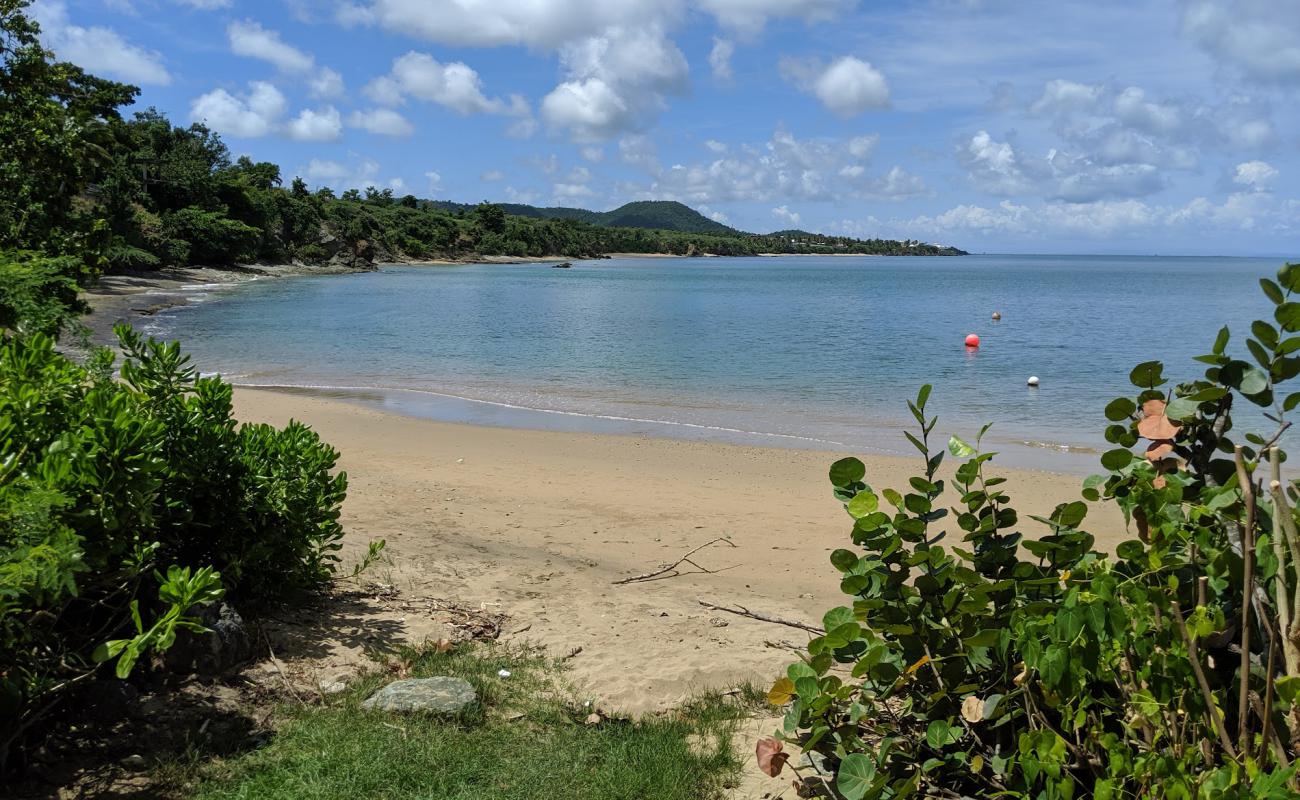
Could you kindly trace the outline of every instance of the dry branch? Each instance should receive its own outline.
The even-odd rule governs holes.
[[[721,611],[762,621],[803,630],[820,636],[826,633],[823,629],[809,624],[772,615],[761,612],[752,611],[742,606],[728,606],[715,604],[699,598],[698,603],[708,609]]]
[[[650,580],[664,576],[673,577],[679,574],[676,570],[683,563],[689,564],[705,574],[713,574],[722,570],[710,570],[690,559],[694,554],[714,544],[722,542],[733,548],[738,547],[727,537],[718,537],[691,550],[675,561],[654,571],[612,582],[615,585],[622,585],[634,582]],[[671,571],[672,575],[666,575]]]

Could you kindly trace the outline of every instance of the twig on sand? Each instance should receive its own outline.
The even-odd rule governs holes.
[[[562,662],[570,660],[583,652],[583,647],[578,646],[573,648],[564,656],[559,660]]]
[[[305,706],[305,702],[295,689],[282,669],[272,649],[269,638],[263,630],[262,635],[269,656],[269,660],[291,695],[295,698],[299,704]]]
[[[821,628],[805,623],[751,610],[739,605],[733,607],[715,604],[702,599],[698,599],[699,604],[712,610],[721,611],[762,621],[786,626],[803,630],[818,635],[822,635],[826,632]]]
[[[691,550],[674,562],[663,566],[655,571],[611,582],[615,585],[622,585],[634,582],[650,580],[663,576],[673,577],[680,573],[675,570],[683,563],[689,564],[704,573],[712,574],[723,570],[711,570],[700,565],[691,559],[694,554],[712,545],[722,542],[733,548],[738,547],[727,537],[718,537]],[[673,573],[671,576],[666,573]]]

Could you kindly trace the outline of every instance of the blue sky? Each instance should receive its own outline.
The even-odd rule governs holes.
[[[279,163],[287,174],[339,189],[377,185],[424,197],[473,202],[484,199],[608,209],[634,199],[676,199],[740,229],[762,231],[793,227],[864,237],[918,238],[985,252],[1253,254],[1300,257],[1300,0],[1066,1],[950,0],[859,2],[851,0],[230,0],[39,0],[35,7],[49,48],[97,73],[141,85],[140,107],[157,106],[178,123],[202,121],[221,132],[233,152]]]

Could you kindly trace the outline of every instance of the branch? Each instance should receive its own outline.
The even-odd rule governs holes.
[[[699,605],[712,610],[721,611],[762,621],[786,626],[803,630],[819,636],[826,634],[823,629],[806,623],[786,619],[765,613],[752,611],[742,606],[731,607],[712,603],[698,598]]]
[[[1239,444],[1233,450],[1237,476],[1245,507],[1246,514],[1242,534],[1243,564],[1243,594],[1241,612],[1241,655],[1240,660],[1238,722],[1238,739],[1241,752],[1248,753],[1250,745],[1248,737],[1250,658],[1250,621],[1254,584],[1254,529],[1257,507],[1253,479],[1248,473],[1242,448]]]
[[[687,563],[695,567],[702,572],[708,574],[713,574],[723,570],[708,570],[689,558],[694,554],[718,542],[724,542],[732,548],[738,547],[727,537],[718,537],[691,550],[674,562],[654,571],[612,582],[613,585],[622,585],[634,582],[651,580],[672,572],[668,577],[674,577],[678,574],[675,569],[683,563]]]
[[[1238,758],[1216,704],[1199,659],[1199,652],[1195,641],[1188,633],[1176,596],[1170,604],[1176,627],[1188,649],[1189,660],[1193,670],[1209,716],[1222,746],[1234,762]]]

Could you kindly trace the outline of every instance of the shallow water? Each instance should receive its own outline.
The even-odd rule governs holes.
[[[1249,320],[1270,312],[1255,279],[1276,272],[1276,259],[1056,256],[970,256],[955,258],[802,257],[796,258],[622,259],[577,262],[568,271],[533,265],[397,266],[366,274],[257,281],[228,288],[205,289],[204,302],[158,314],[144,326],[154,335],[182,339],[204,371],[225,373],[235,383],[313,388],[418,416],[489,424],[678,436],[822,448],[908,452],[898,429],[910,422],[904,402],[926,381],[935,385],[931,407],[943,418],[937,433],[973,434],[984,420],[995,423],[989,438],[1014,464],[1086,473],[1104,447],[1102,407],[1115,395],[1128,394],[1127,371],[1140,360],[1164,359],[1169,377],[1192,378],[1201,371],[1191,357],[1206,351],[1222,323],[1237,332],[1231,350],[1240,351]],[[978,350],[962,344],[972,331],[982,338]],[[1030,374],[1041,378],[1038,389],[1025,386]]]

